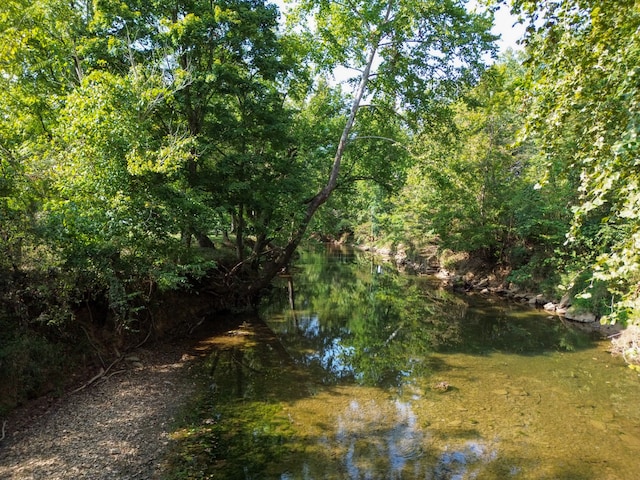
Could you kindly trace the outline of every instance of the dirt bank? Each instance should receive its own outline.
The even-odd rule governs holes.
[[[195,358],[208,350],[202,342],[214,328],[204,325],[193,337],[174,343],[156,343],[127,354],[127,359],[120,363],[111,376],[74,393],[69,392],[58,400],[41,399],[18,409],[7,419],[4,438],[0,443],[0,478],[20,480],[39,479],[55,480],[62,479],[122,480],[159,478],[163,455],[169,444],[168,434],[175,417],[193,392],[194,386],[189,372]]]

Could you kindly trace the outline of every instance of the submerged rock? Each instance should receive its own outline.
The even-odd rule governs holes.
[[[444,380],[433,385],[433,389],[437,391],[444,392],[449,390],[450,386],[450,384]]]
[[[590,323],[595,322],[596,318],[595,314],[588,312],[576,312],[573,308],[569,308],[564,314],[566,319],[578,322],[585,323]]]

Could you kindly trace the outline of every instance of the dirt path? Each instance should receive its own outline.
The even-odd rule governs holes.
[[[67,396],[33,419],[33,412],[24,412],[7,423],[5,437],[0,443],[0,479],[45,479],[49,480],[66,479],[160,479],[160,462],[169,442],[168,434],[174,417],[190,396],[194,387],[188,371],[194,357],[184,345],[163,345],[130,353],[137,359],[117,365],[119,370],[126,366],[126,370],[103,382]]]

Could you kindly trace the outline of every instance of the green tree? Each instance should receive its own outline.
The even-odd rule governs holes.
[[[281,253],[265,270],[262,281],[255,283],[254,288],[261,289],[282,266],[287,264],[303,237],[315,213],[331,196],[338,186],[342,176],[345,154],[353,143],[353,128],[364,101],[381,116],[404,118],[407,125],[415,128],[426,127],[439,120],[448,105],[459,93],[463,85],[476,80],[483,69],[482,55],[491,49],[491,43],[494,39],[488,32],[491,25],[491,16],[469,13],[462,2],[454,1],[439,2],[394,0],[365,2],[304,1],[297,2],[289,20],[294,29],[304,28],[303,35],[315,44],[313,59],[319,72],[328,73],[340,64],[359,73],[351,80],[355,86],[349,111],[336,146],[331,168],[327,173],[326,181],[319,185],[316,193],[307,203],[306,210]]]
[[[0,7],[0,203],[2,247],[2,257],[17,269],[23,268],[23,254],[38,242],[33,239],[36,214],[42,193],[42,171],[33,165],[32,158],[40,158],[47,149],[65,94],[77,85],[82,75],[76,46],[86,29],[86,21],[72,3],[59,1],[39,1],[7,0]]]
[[[186,210],[182,223],[182,236],[189,246],[194,234],[201,245],[211,246],[206,234],[233,224],[239,261],[245,257],[245,236],[259,237],[254,250],[263,251],[268,235],[277,205],[270,189],[291,165],[288,133],[290,113],[284,105],[285,89],[293,84],[294,57],[284,40],[281,44],[277,33],[277,8],[263,1],[229,0],[213,4],[207,1],[163,3],[159,2],[132,2],[106,6],[99,23],[101,35],[111,44],[119,46],[109,64],[117,67],[129,58],[129,63],[143,61],[162,70],[166,82],[181,85],[169,102],[163,102],[156,114],[157,129],[167,136],[181,130],[195,139],[191,157],[185,165],[185,189],[201,194],[202,200]]]
[[[617,305],[610,317],[638,323],[640,308],[639,288],[640,250],[638,246],[640,235],[640,197],[638,169],[639,93],[637,79],[640,56],[640,46],[637,32],[640,25],[640,8],[636,1],[588,1],[566,0],[546,3],[542,9],[536,1],[514,1],[514,9],[529,21],[527,47],[531,102],[529,116],[529,129],[541,137],[551,172],[561,167],[579,181],[580,200],[575,204],[573,227],[568,239],[570,245],[589,261],[594,280],[606,281]]]
[[[37,194],[30,197],[39,213],[32,216],[58,265],[88,274],[108,292],[129,292],[126,285],[150,274],[150,281],[176,285],[200,264],[177,252],[176,238],[181,237],[188,247],[193,236],[209,247],[208,235],[233,226],[239,267],[250,266],[260,276],[249,288],[249,296],[257,296],[279,270],[287,264],[316,213],[339,186],[351,193],[356,181],[369,180],[395,187],[402,181],[406,154],[397,144],[416,130],[427,129],[437,121],[464,85],[476,80],[483,67],[482,54],[490,49],[489,16],[468,13],[462,2],[392,1],[362,2],[349,6],[334,2],[300,2],[292,14],[302,28],[279,34],[277,8],[263,0],[190,1],[56,2],[11,0],[2,6],[2,68],[3,104],[2,145],[8,190],[14,199],[21,179]],[[306,98],[312,76],[303,64],[306,58],[319,74],[331,71],[339,64],[361,69],[353,96],[316,84],[315,99]],[[313,119],[322,97],[333,97],[322,120]]]
[[[461,185],[471,189],[463,198],[473,199],[471,218],[463,214],[460,218],[468,218],[469,231],[458,231],[459,238],[465,238],[469,246],[488,250],[497,259],[516,263],[534,260],[533,256],[548,257],[561,244],[568,227],[567,205],[572,199],[572,183],[562,178],[555,178],[549,192],[540,192],[536,184],[544,163],[540,158],[535,137],[519,141],[520,132],[524,125],[527,93],[524,80],[524,70],[518,57],[508,55],[493,68],[472,95],[469,103],[461,108],[458,125],[464,146],[462,152],[463,165],[457,167],[463,174]],[[518,259],[518,249],[525,258]]]
[[[188,136],[166,136],[159,138],[154,135],[151,121],[154,101],[159,92],[166,92],[160,83],[154,87],[150,78],[140,82],[139,75],[132,74],[124,77],[106,72],[95,71],[86,75],[80,87],[66,97],[65,108],[60,112],[59,125],[53,130],[54,142],[44,167],[49,179],[48,199],[43,208],[47,224],[44,237],[64,261],[64,266],[89,277],[91,289],[99,291],[106,287],[111,306],[121,319],[127,319],[129,304],[126,296],[134,292],[127,288],[128,282],[138,287],[141,281],[166,287],[175,287],[195,264],[178,265],[179,253],[176,237],[181,217],[180,206],[197,202],[184,193],[180,173],[191,157],[192,138]]]
[[[182,87],[175,82],[167,83],[156,62],[141,66],[136,58],[126,57],[117,68],[110,68],[109,48],[97,55],[97,26],[101,17],[100,2],[11,2],[3,3],[0,18],[3,39],[0,83],[2,87],[2,117],[0,124],[2,165],[8,193],[2,203],[8,250],[16,257],[16,244],[23,250],[31,249],[31,271],[37,272],[52,267],[63,269],[57,286],[51,277],[42,289],[52,289],[50,301],[66,310],[89,294],[98,295],[105,291],[113,311],[122,319],[128,315],[130,290],[127,284],[138,284],[142,281],[175,286],[190,268],[177,265],[171,247],[177,213],[193,200],[182,193],[178,172],[191,157],[192,138],[179,130],[163,133],[152,120],[157,108]],[[132,43],[129,51],[142,48]]]
[[[567,206],[576,199],[576,182],[565,175],[550,175],[548,188],[541,190],[537,184],[547,168],[547,159],[541,156],[534,135],[521,141],[520,132],[524,125],[528,94],[524,67],[521,58],[509,51],[498,62],[485,72],[479,84],[453,106],[450,120],[427,134],[415,138],[413,149],[420,160],[409,170],[406,184],[398,195],[378,203],[374,211],[378,242],[399,243],[418,249],[437,239],[441,248],[467,251],[491,265],[498,263],[512,271],[511,279],[521,283],[553,290],[560,281],[557,273],[560,260],[555,253],[562,245],[570,225],[571,213]]]
[[[86,20],[72,2],[57,2],[9,0],[0,4],[0,163],[1,189],[0,198],[2,271],[4,279],[2,293],[14,328],[18,325],[25,328],[38,317],[42,304],[65,296],[52,292],[47,293],[48,286],[39,285],[38,273],[58,264],[41,235],[42,215],[41,211],[47,195],[47,180],[43,164],[50,150],[59,113],[63,107],[65,95],[78,85],[82,75],[76,45],[86,32]],[[37,295],[30,294],[21,283],[27,271],[37,274],[31,283],[39,286]]]

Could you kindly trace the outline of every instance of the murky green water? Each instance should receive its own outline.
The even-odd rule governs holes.
[[[241,328],[212,340],[218,346],[207,362],[212,381],[207,399],[209,411],[200,434],[211,447],[192,460],[205,478],[347,479],[640,479],[640,383],[638,375],[606,352],[608,344],[534,310],[474,297],[457,297],[441,290],[429,279],[398,274],[366,257],[343,252],[330,255],[305,253],[298,263],[291,282],[282,278],[260,320],[249,318]]]

